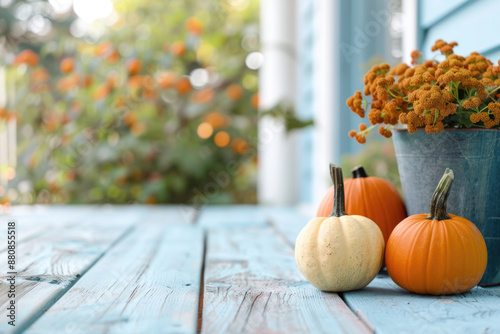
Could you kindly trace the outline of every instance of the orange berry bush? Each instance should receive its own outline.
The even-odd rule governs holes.
[[[230,9],[212,16],[200,11],[191,17],[185,13],[186,6],[170,7],[149,2],[126,3],[118,0],[114,3],[117,17],[116,24],[96,42],[64,36],[54,36],[55,40],[66,48],[51,48],[41,45],[18,51],[8,69],[8,87],[15,87],[15,99],[9,99],[9,105],[0,111],[0,123],[17,115],[18,159],[15,178],[8,183],[10,198],[16,203],[183,203],[201,205],[211,203],[256,202],[255,182],[258,110],[258,83],[256,70],[246,67],[245,58],[249,53],[258,51],[258,42],[242,48],[248,30],[258,24],[258,2],[254,1],[245,9]],[[225,26],[229,16],[237,29],[229,33],[219,27]]]
[[[446,58],[442,61],[432,60],[423,61],[421,52],[416,50],[411,54],[412,66],[402,63],[392,68],[386,63],[373,66],[369,72],[364,75],[364,92],[358,91],[345,102],[352,111],[362,118],[367,117],[372,126],[361,125],[358,131],[352,129],[348,135],[361,143],[365,143],[367,134],[377,126],[381,135],[388,138],[392,136],[392,130],[399,124],[406,125],[408,132],[413,133],[421,128],[428,133],[440,133],[446,128],[498,128],[500,123],[500,59],[497,66],[476,51],[465,57],[455,54],[456,42],[448,43],[439,39],[432,47],[431,51],[438,51]]]

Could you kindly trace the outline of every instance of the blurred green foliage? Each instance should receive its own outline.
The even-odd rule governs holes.
[[[15,114],[18,119],[18,163],[15,177],[9,184],[9,196],[16,203],[202,203],[256,202],[255,180],[257,157],[257,70],[259,57],[258,22],[258,1],[173,1],[144,1],[118,0],[113,3],[115,12],[112,19],[87,25],[88,33],[76,38],[61,28],[42,44],[32,48],[40,47],[40,63],[31,67],[19,57],[14,61],[21,65],[8,68],[7,76],[14,98],[9,100],[7,114]]]

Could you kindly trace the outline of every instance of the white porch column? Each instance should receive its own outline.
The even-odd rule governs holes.
[[[418,0],[406,0],[402,2],[402,8],[403,22],[405,22],[402,41],[403,62],[411,65],[411,52],[418,48]]]
[[[338,48],[340,37],[338,27],[339,17],[339,1],[329,0],[319,0],[314,3],[315,26],[314,43],[314,68],[314,120],[313,151],[313,167],[312,202],[315,208],[331,185],[328,166],[330,162],[340,164],[339,142],[335,142],[338,137],[339,131],[345,131],[339,120],[340,111],[336,102],[339,98],[339,74]]]
[[[260,108],[267,109],[284,100],[293,105],[295,100],[296,80],[296,0],[267,0],[261,2],[261,47],[264,57],[264,61],[259,74],[259,86]],[[286,205],[295,203],[297,199],[297,179],[294,140],[293,135],[287,135],[284,122],[267,117],[259,121],[259,158],[257,190],[259,203],[266,204]]]

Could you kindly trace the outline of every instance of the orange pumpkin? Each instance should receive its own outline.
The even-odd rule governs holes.
[[[345,196],[346,212],[350,215],[360,215],[368,218],[372,220],[378,225],[382,232],[386,243],[395,226],[402,220],[407,217],[405,205],[396,188],[389,181],[376,177],[368,176],[366,172],[362,166],[358,166],[351,170],[352,174],[352,178],[344,180],[345,188]],[[320,203],[317,213],[317,217],[321,217],[328,216],[332,210],[334,193],[334,188],[331,187]]]
[[[468,291],[479,283],[485,271],[487,262],[487,251],[485,242],[480,232],[474,224],[466,219],[446,212],[446,205],[451,186],[454,178],[452,170],[447,169],[434,193],[431,204],[430,214],[416,214],[405,219],[395,228],[388,241],[386,248],[385,263],[389,274],[396,284],[405,289],[416,293],[438,295],[463,293]]]

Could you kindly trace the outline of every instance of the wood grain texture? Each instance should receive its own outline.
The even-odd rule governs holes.
[[[315,217],[315,213],[306,213],[305,210],[300,210],[289,207],[281,207],[270,211],[269,216],[268,215],[270,224],[279,234],[283,236],[292,247],[295,245],[295,242],[298,235],[303,228],[311,219]]]
[[[347,292],[343,294],[344,299],[352,309],[361,313],[375,326],[377,333],[395,333],[399,334],[414,333],[448,333],[452,334],[465,333],[500,333],[500,287],[484,288],[477,287],[464,294],[447,296],[438,296],[420,295],[409,292],[397,286],[386,273],[380,275],[364,289],[357,291]]]
[[[145,206],[141,205],[137,207],[139,207],[145,211],[145,215],[142,220],[149,223],[168,224],[194,224],[198,217],[199,213],[194,207],[186,205],[158,205],[150,206],[152,205]],[[115,207],[111,206],[112,211]]]
[[[41,234],[50,232],[52,226],[67,224],[73,222],[77,222],[80,218],[86,215],[92,210],[97,208],[93,206],[55,206],[54,207],[44,206],[14,206],[11,211],[1,217],[2,224],[0,230],[0,252],[6,250],[6,245],[7,228],[3,228],[8,221],[16,221],[17,230],[16,235],[18,242],[26,242],[41,235]]]
[[[54,210],[51,216],[53,224],[45,231],[32,240],[18,243],[17,256],[16,302],[17,308],[16,327],[12,328],[5,322],[0,322],[0,333],[9,333],[14,330],[21,331],[39,316],[56,300],[117,240],[133,225],[143,212],[136,210],[125,210],[115,211],[113,215],[109,215],[106,211],[96,207],[77,219],[71,219],[72,214],[64,210],[60,211]],[[8,302],[7,294],[8,286],[6,282],[8,271],[6,261],[1,260],[0,265],[0,317],[6,320],[6,306]],[[2,251],[0,255],[0,259],[6,259],[6,252]],[[19,229],[22,234],[22,218]],[[78,216],[77,212],[73,213]]]
[[[37,321],[25,332],[30,334],[55,333],[190,333],[196,333],[201,268],[203,257],[203,235],[201,227],[173,224],[165,213],[163,221],[152,221],[144,218],[135,230],[109,251],[56,303]]]
[[[205,228],[233,227],[236,226],[242,227],[249,226],[267,226],[270,214],[277,208],[269,206],[247,205],[215,205],[213,206],[206,206],[202,207],[200,215],[197,224]]]
[[[270,228],[225,228],[208,231],[205,273],[205,285],[203,309],[202,332],[207,334],[224,333],[365,333],[370,331],[351,311],[337,294],[321,292],[306,282],[296,266],[292,248]]]

